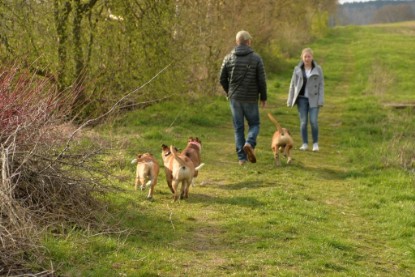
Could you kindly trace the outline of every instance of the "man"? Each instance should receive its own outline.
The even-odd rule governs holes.
[[[256,161],[254,150],[256,146],[256,140],[259,133],[260,125],[260,120],[258,102],[258,97],[262,108],[266,106],[267,94],[266,76],[262,59],[258,54],[253,51],[251,47],[252,39],[251,35],[246,31],[241,30],[236,35],[236,47],[224,58],[220,73],[220,83],[227,95],[232,113],[235,136],[236,151],[240,166],[246,164],[247,159],[254,164]],[[246,119],[249,127],[247,136],[245,139],[244,120]]]

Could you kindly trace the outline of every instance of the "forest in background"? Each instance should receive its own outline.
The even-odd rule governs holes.
[[[350,3],[346,3],[338,6],[337,12],[334,20],[336,25],[362,25],[384,23],[390,23],[415,20],[415,1],[411,0],[399,0],[395,1],[387,0],[360,2]]]
[[[254,47],[267,61],[268,72],[278,72],[287,57],[298,54],[301,48],[314,38],[323,36],[327,31],[329,15],[335,12],[337,0],[318,0],[302,2],[287,0],[232,1],[210,0],[139,0],[135,1],[119,0],[42,0],[5,0],[0,3],[0,61],[3,66],[16,63],[41,77],[47,78],[59,90],[74,94],[74,114],[81,118],[102,114],[122,98],[119,109],[132,109],[147,105],[152,102],[183,94],[213,94],[218,92],[217,75],[223,56],[233,48],[236,31],[247,29],[254,37]],[[141,86],[165,68],[169,68],[149,85],[128,97],[123,96]]]

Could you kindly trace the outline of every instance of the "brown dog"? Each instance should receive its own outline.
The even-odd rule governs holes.
[[[150,186],[149,192],[147,197],[150,201],[153,197],[154,188],[157,183],[157,179],[159,172],[159,165],[153,155],[149,153],[142,154],[138,154],[136,159],[131,161],[132,164],[137,164],[136,168],[135,187],[136,191],[140,182],[140,189],[143,190],[148,186]]]
[[[179,198],[183,199],[188,198],[189,187],[192,182],[194,176],[194,172],[200,169],[201,166],[195,168],[194,164],[190,158],[183,154],[178,154],[177,149],[172,146],[169,147],[163,144],[162,147],[162,155],[166,176],[167,183],[170,189],[174,195],[174,201],[178,200]],[[182,184],[181,189],[180,196],[178,189],[180,183]]]
[[[203,166],[204,164],[201,163],[201,157],[202,143],[197,136],[196,138],[190,137],[189,136],[186,148],[181,152],[181,155],[185,155],[191,159],[195,167]],[[198,170],[195,170],[194,175],[195,179],[198,175]]]
[[[272,150],[274,154],[275,165],[280,167],[279,152],[283,153],[286,158],[287,156],[287,164],[288,164],[292,161],[291,154],[291,150],[293,147],[294,143],[292,138],[287,128],[282,128],[278,121],[273,117],[271,113],[268,113],[268,116],[272,122],[273,122],[277,129],[273,135],[271,145]]]

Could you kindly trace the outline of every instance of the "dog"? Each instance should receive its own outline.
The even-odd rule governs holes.
[[[198,171],[202,166],[195,167],[191,159],[184,154],[179,154],[177,148],[163,144],[162,147],[162,157],[164,165],[166,176],[166,180],[168,185],[174,196],[174,201],[176,201],[180,198],[181,199],[187,199],[190,185],[194,177],[195,171]],[[181,190],[179,195],[179,185],[181,182]]]
[[[197,137],[196,138],[190,137],[188,139],[186,148],[181,152],[181,155],[185,155],[191,159],[195,167],[203,166],[204,164],[201,163],[201,156],[202,144],[201,140]],[[195,170],[194,175],[195,179],[198,175],[198,170]],[[193,186],[193,181],[192,184]]]
[[[157,161],[152,154],[148,153],[138,154],[136,158],[131,161],[132,164],[137,164],[136,169],[135,186],[135,190],[137,190],[139,184],[142,191],[147,187],[150,186],[149,192],[147,198],[149,200],[153,199],[154,188],[157,183],[157,180],[159,172],[159,165]]]
[[[277,130],[274,133],[272,139],[271,146],[274,156],[275,164],[276,166],[280,166],[280,162],[279,155],[280,151],[286,158],[287,156],[287,164],[291,163],[292,159],[291,154],[291,150],[294,146],[294,142],[290,133],[288,129],[284,128],[281,127],[277,120],[273,117],[271,113],[268,113],[268,115],[269,119],[273,122]]]

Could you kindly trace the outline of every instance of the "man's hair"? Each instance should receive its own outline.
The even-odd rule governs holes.
[[[247,31],[241,30],[236,35],[236,40],[237,44],[244,44],[244,45],[248,43],[248,41],[252,39],[252,37]]]

